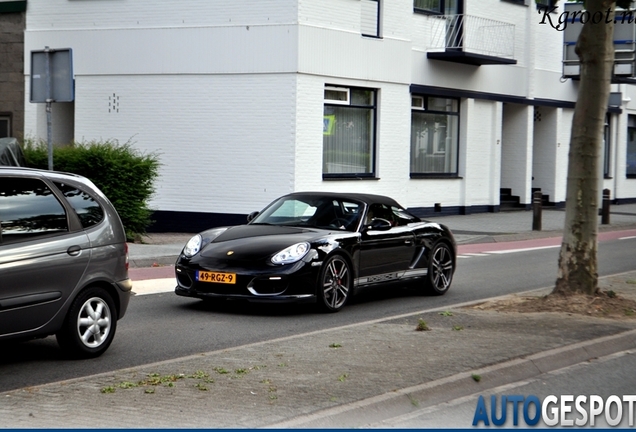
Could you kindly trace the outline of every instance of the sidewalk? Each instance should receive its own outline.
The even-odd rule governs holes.
[[[489,395],[489,389],[618,352],[636,349],[636,319],[613,320],[555,313],[507,313],[484,310],[466,305],[387,318],[223,350],[204,352],[198,355],[41,386],[0,393],[0,416],[4,428],[350,428],[391,427],[391,419],[463,396]],[[563,212],[545,211],[543,222],[546,232],[531,232],[531,212],[520,212],[434,218],[456,230],[461,245],[559,236]],[[147,244],[130,245],[131,262],[139,264],[165,260],[171,265],[190,235],[149,235]],[[599,280],[601,287],[610,288],[620,295],[636,299],[636,268],[632,272]],[[622,215],[612,215],[611,225],[600,231],[636,229],[636,206],[621,206]],[[470,419],[449,418],[447,427],[471,428]],[[415,331],[420,318],[427,323],[431,331]],[[158,272],[172,271],[168,265],[151,269]],[[138,274],[148,269],[137,268]]]

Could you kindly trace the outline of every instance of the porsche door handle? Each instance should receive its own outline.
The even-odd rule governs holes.
[[[405,240],[404,244],[408,246],[411,246],[413,243],[413,241],[409,239]]]
[[[81,247],[76,245],[74,246],[72,246],[67,249],[67,254],[71,256],[77,256],[79,255],[81,251]]]

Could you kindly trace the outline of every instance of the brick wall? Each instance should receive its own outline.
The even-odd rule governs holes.
[[[10,115],[12,126],[12,136],[22,139],[24,131],[24,72],[24,40],[23,33],[25,26],[25,13],[0,13],[0,115]]]

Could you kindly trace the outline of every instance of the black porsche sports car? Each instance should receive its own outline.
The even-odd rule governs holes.
[[[175,268],[177,283],[175,294],[203,299],[241,299],[264,302],[316,302],[325,310],[335,312],[341,309],[355,292],[369,286],[395,281],[420,280],[424,291],[439,295],[445,294],[451,284],[456,262],[456,243],[450,230],[445,225],[421,220],[408,212],[391,198],[378,195],[349,193],[299,192],[284,196],[274,201],[262,211],[250,214],[246,225],[213,228],[195,235],[188,241],[177,260]]]

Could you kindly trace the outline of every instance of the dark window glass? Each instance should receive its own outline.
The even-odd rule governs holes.
[[[366,224],[370,224],[373,219],[379,218],[384,219],[390,222],[392,226],[402,226],[419,221],[420,219],[410,214],[405,210],[399,207],[376,203],[371,205],[367,214]]]
[[[403,209],[398,207],[392,206],[391,209],[393,213],[394,217],[395,225],[400,226],[407,225],[411,223],[417,222],[420,220],[416,216],[412,215]]]
[[[394,215],[391,209],[387,206],[383,204],[372,204],[369,209],[367,216],[366,224],[371,224],[372,220],[377,218],[384,219],[391,223],[391,225],[395,225],[394,220]]]
[[[456,0],[414,0],[414,10],[420,12],[421,12],[450,15],[458,13],[460,1]]]
[[[266,224],[300,226],[310,226],[326,228],[336,228],[355,232],[359,222],[361,211],[361,204],[353,201],[343,201],[331,198],[311,195],[307,196],[282,197],[260,213],[251,223],[256,224]]]
[[[10,123],[9,118],[4,116],[0,116],[0,138],[10,137]]]
[[[103,220],[104,216],[104,211],[97,201],[89,194],[74,187],[60,183],[55,183],[76,212],[84,228],[87,228],[97,224]]]
[[[611,153],[611,137],[610,120],[610,116],[608,113],[605,118],[604,131],[603,139],[604,139],[603,165],[604,178],[609,178],[611,173],[610,170],[611,159],[610,161]]]
[[[8,178],[0,178],[0,226],[3,243],[26,240],[36,237],[64,232],[68,232],[68,226],[66,214],[64,208],[47,185],[39,179]]]
[[[626,159],[626,173],[627,177],[632,178],[636,178],[636,116],[630,115],[628,118],[627,150]]]
[[[538,10],[542,11],[542,10],[546,9],[550,11],[557,5],[558,0],[537,0],[536,2],[536,6]]]

